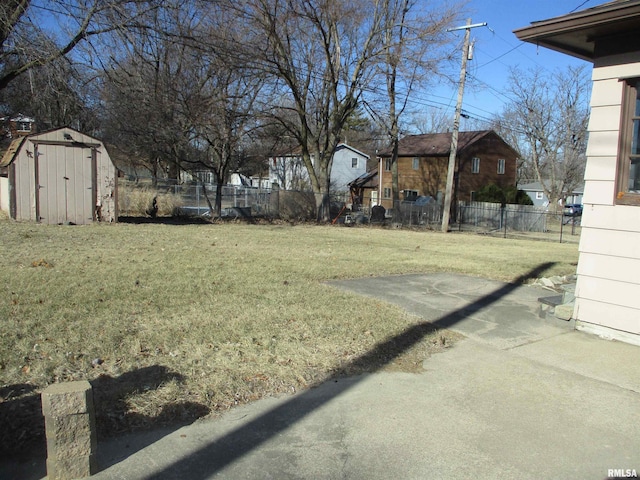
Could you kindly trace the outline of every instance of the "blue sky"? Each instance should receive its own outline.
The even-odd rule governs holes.
[[[557,52],[522,42],[513,34],[513,30],[528,26],[532,22],[567,14],[575,10],[581,10],[603,4],[605,0],[500,0],[470,0],[468,6],[468,17],[475,23],[487,22],[488,26],[475,28],[471,32],[471,37],[475,44],[473,60],[468,63],[468,78],[465,88],[463,111],[477,118],[489,118],[500,112],[508,100],[505,89],[511,66],[525,69],[541,67],[549,71],[570,66],[586,65],[588,75],[591,71],[591,64]],[[457,85],[442,85],[431,94],[426,96],[425,100],[435,102],[447,111],[454,111],[457,95]],[[458,36],[461,45],[464,35],[464,30],[449,33]]]

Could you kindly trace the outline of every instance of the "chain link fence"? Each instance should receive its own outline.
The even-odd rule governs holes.
[[[580,234],[580,216],[549,212],[540,207],[519,205],[507,205],[479,202],[459,202],[455,207],[451,229],[507,238],[523,238],[578,243]],[[216,186],[209,184],[178,184],[167,181],[158,181],[156,185],[149,183],[124,181],[119,184],[119,199],[120,215],[125,216],[149,215],[154,204],[158,216],[211,216],[210,205],[215,204]],[[222,216],[228,218],[279,218],[287,220],[303,221],[315,219],[315,201],[312,192],[291,191],[240,186],[222,186]],[[382,219],[373,219],[372,208],[351,208],[348,195],[333,195],[332,200],[331,217],[334,223],[357,224],[390,224],[415,229],[440,229],[442,220],[442,205],[429,197],[419,197],[419,201],[402,201],[396,213],[389,210]]]

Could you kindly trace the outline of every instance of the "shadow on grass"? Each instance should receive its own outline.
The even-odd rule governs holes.
[[[313,389],[321,384],[311,385],[310,389],[272,409],[253,420],[220,438],[209,443],[160,471],[150,474],[146,478],[150,480],[161,480],[187,477],[191,480],[203,480],[211,477],[235,461],[277,435],[330,401],[358,384],[365,377],[355,377],[346,381],[338,374],[327,381],[335,383],[329,394],[320,398]],[[553,263],[545,263],[533,269],[527,274],[520,277],[513,283],[507,284],[480,298],[473,303],[443,316],[434,322],[422,322],[389,339],[378,344],[368,352],[357,358],[343,370],[350,371],[363,371],[374,372],[380,369],[421,341],[433,331],[434,326],[438,328],[448,328],[467,317],[475,314],[490,306],[517,288],[527,280],[539,277],[541,273],[553,266]]]
[[[155,365],[134,370],[115,377],[103,375],[90,382],[93,390],[97,432],[99,441],[125,432],[146,430],[151,428],[167,426],[176,429],[208,414],[209,410],[206,406],[191,402],[167,403],[157,415],[149,416],[130,412],[126,400],[130,395],[159,388],[163,384],[170,381],[182,382],[183,376],[171,371],[167,367]],[[44,419],[42,412],[40,393],[36,392],[36,387],[28,384],[15,384],[0,388],[0,462],[25,463],[28,459],[31,464],[29,470],[28,478],[42,478],[46,473],[45,463],[46,449]],[[0,467],[0,478],[27,478],[26,474],[10,475]],[[159,439],[149,436],[149,443]],[[104,468],[110,465],[100,465]]]

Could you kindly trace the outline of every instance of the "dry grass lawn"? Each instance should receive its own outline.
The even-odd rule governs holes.
[[[33,420],[41,389],[54,382],[88,378],[94,386],[100,435],[112,435],[126,430],[179,421],[186,421],[264,396],[296,391],[331,375],[360,373],[348,370],[349,361],[418,321],[397,307],[341,291],[323,284],[325,280],[391,274],[446,271],[510,281],[544,262],[557,262],[551,274],[575,273],[577,245],[520,240],[516,241],[461,234],[321,226],[221,224],[194,225],[126,224],[79,226],[49,226],[15,222],[1,219],[0,302],[0,422],[3,426],[0,450],[10,451],[39,436],[42,426]],[[428,354],[456,339],[451,332],[436,332],[389,368],[418,369]]]

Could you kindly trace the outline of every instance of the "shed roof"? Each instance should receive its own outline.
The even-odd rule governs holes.
[[[378,174],[378,169],[376,168],[372,170],[361,175],[352,181],[348,183],[348,186],[352,188],[376,188],[377,186],[375,180]]]
[[[513,32],[521,40],[546,47],[588,61],[592,61],[597,57],[615,53],[622,53],[639,49],[640,43],[637,34],[640,29],[640,0],[615,0],[594,7],[550,19],[532,22],[530,26],[518,29]]]
[[[15,157],[21,146],[24,142],[27,137],[23,136],[18,138],[13,139],[4,153],[0,161],[0,168],[3,168],[9,166]]]
[[[408,135],[404,137],[399,141],[398,150],[398,156],[446,156],[450,155],[452,134],[451,132],[443,133],[412,135]],[[466,148],[475,143],[487,135],[492,134],[502,140],[493,130],[475,131],[459,132],[458,141],[458,152],[462,151]],[[390,148],[379,154],[380,157],[391,157],[392,153]],[[504,141],[503,142],[517,154],[517,152]]]

